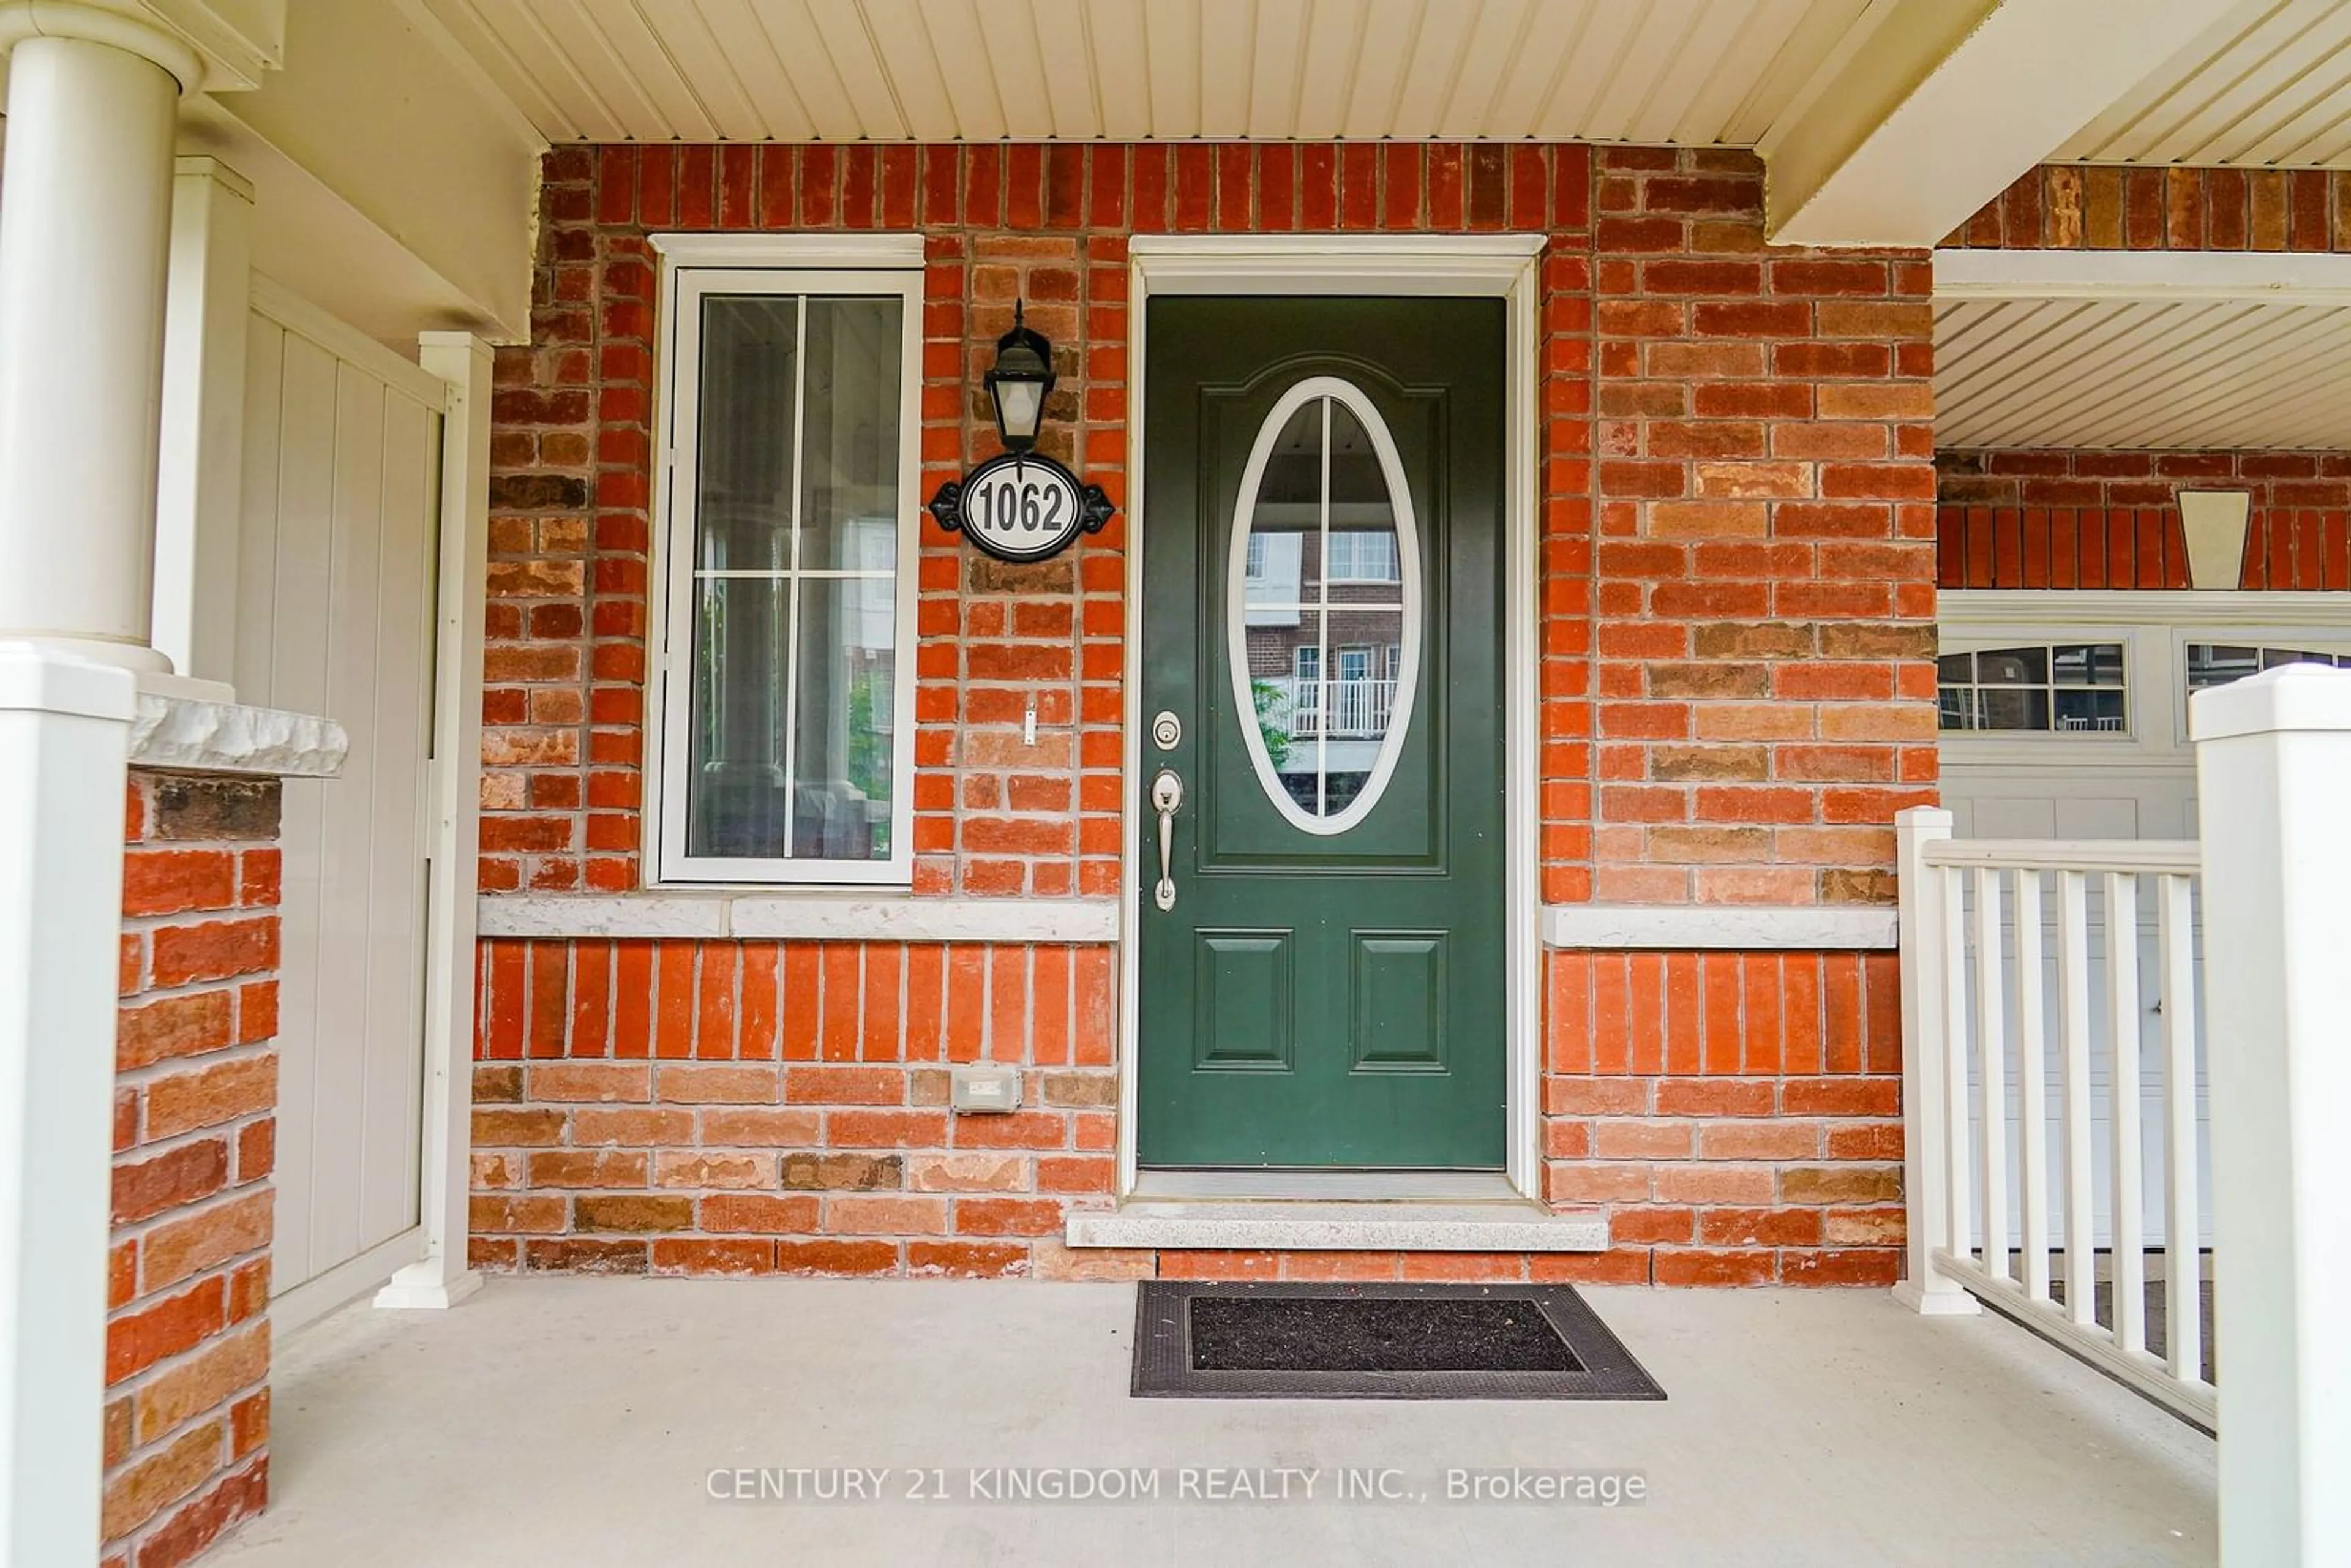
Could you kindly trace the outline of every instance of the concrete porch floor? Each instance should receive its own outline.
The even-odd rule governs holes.
[[[1126,1395],[1135,1304],[1132,1285],[1010,1282],[495,1280],[474,1300],[444,1315],[349,1308],[281,1345],[275,1381],[272,1508],[216,1551],[223,1568],[373,1564],[1095,1563],[2211,1563],[2216,1555],[2214,1444],[2002,1319],[1919,1320],[1877,1291],[1586,1291],[1596,1310],[1668,1390],[1665,1404],[1138,1401]],[[1163,1500],[1111,1504],[719,1502],[705,1495],[714,1468],[889,1466],[895,1494],[914,1467],[1165,1467]],[[1176,1501],[1176,1467],[1323,1467],[1322,1500],[1343,1465],[1399,1469],[1427,1503]],[[1511,1466],[1644,1471],[1650,1500],[1621,1508],[1441,1501],[1445,1469]]]

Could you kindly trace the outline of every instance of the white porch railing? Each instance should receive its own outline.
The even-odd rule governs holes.
[[[1910,1272],[1905,1293],[1924,1311],[1970,1311],[1980,1297],[2209,1429],[2216,1423],[2216,1388],[2206,1373],[2203,1239],[2210,1231],[2206,1105],[2199,1068],[2198,844],[2137,841],[2041,842],[1952,840],[1950,813],[1922,807],[1899,817]],[[2149,1322],[2149,1278],[2161,1281],[2160,1312]]]
[[[1266,716],[1298,738],[1326,735],[1332,738],[1377,738],[1385,736],[1393,713],[1398,682],[1392,679],[1352,678],[1323,680],[1281,677],[1271,682],[1280,695]]]

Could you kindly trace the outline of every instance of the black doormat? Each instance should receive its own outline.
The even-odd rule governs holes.
[[[1143,1282],[1138,1290],[1138,1323],[1131,1393],[1139,1397],[1663,1399],[1667,1396],[1571,1286]]]

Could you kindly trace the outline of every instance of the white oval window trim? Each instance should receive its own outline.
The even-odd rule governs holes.
[[[1416,522],[1397,450],[1384,419],[1362,391],[1341,377],[1319,376],[1302,380],[1284,393],[1266,417],[1245,469],[1238,497],[1229,549],[1227,617],[1228,656],[1235,710],[1252,764],[1270,800],[1290,824],[1310,834],[1332,837],[1354,828],[1374,809],[1392,777],[1415,714],[1420,651],[1422,608]],[[1401,577],[1402,662],[1387,733],[1363,789],[1342,812],[1322,818],[1303,810],[1284,788],[1256,721],[1247,653],[1247,547],[1264,472],[1283,426],[1301,406],[1326,398],[1347,406],[1366,431],[1379,461],[1394,514]],[[1328,605],[1327,577],[1320,591]]]

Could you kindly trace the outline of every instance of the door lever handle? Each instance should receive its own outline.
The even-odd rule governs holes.
[[[1172,876],[1172,863],[1174,817],[1183,801],[1184,789],[1180,777],[1172,769],[1163,768],[1155,777],[1150,789],[1151,803],[1157,815],[1159,876],[1154,891],[1154,904],[1164,913],[1173,909],[1177,896]]]

